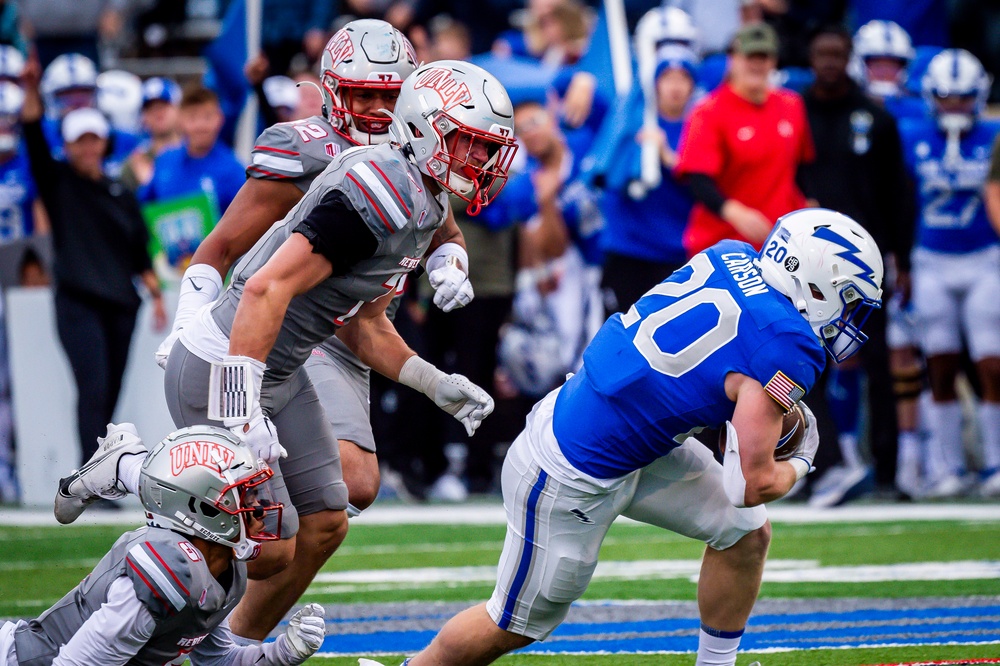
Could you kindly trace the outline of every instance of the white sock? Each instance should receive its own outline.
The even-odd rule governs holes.
[[[983,462],[985,470],[994,471],[1000,468],[1000,404],[996,403],[982,402],[978,410],[978,416],[981,433]]]
[[[146,454],[125,454],[119,459],[118,466],[118,479],[128,492],[136,496],[139,496],[139,479],[142,465],[146,458]]]
[[[898,442],[897,467],[901,469],[911,466],[915,467],[919,473],[921,458],[921,443],[919,435],[913,431],[903,431],[899,433]]]
[[[935,482],[947,476],[961,475],[965,470],[961,428],[962,422],[961,406],[957,401],[947,402],[932,401],[927,406],[925,413],[930,439],[928,446],[928,476],[931,481]]]
[[[864,466],[858,449],[858,440],[856,435],[845,433],[838,436],[838,443],[844,463],[848,468],[853,469]]]
[[[735,666],[737,653],[744,630],[729,632],[716,630],[702,624],[699,634],[699,643],[696,662],[695,666]]]

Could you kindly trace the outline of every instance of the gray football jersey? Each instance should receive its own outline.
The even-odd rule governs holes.
[[[377,248],[373,256],[358,263],[345,275],[331,276],[306,293],[295,297],[289,305],[276,341],[266,361],[265,381],[282,381],[303,364],[313,349],[348,321],[365,304],[400,289],[408,274],[416,268],[427,250],[435,232],[443,223],[448,204],[447,193],[432,195],[423,183],[420,172],[397,148],[384,144],[373,146],[358,146],[339,154],[316,180],[303,198],[284,219],[274,225],[239,262],[230,285],[212,308],[212,315],[222,331],[229,337],[236,311],[246,280],[258,271],[332,188],[342,192],[362,218],[377,241]]]
[[[150,612],[156,622],[150,641],[127,663],[136,666],[162,666],[191,651],[226,618],[242,597],[246,588],[246,564],[234,560],[230,568],[231,580],[227,590],[212,576],[200,551],[181,534],[161,528],[145,527],[123,534],[90,574],[82,582],[42,615],[15,630],[15,644],[20,666],[48,666],[89,617],[107,600],[110,585],[121,576],[128,576],[139,600]]]
[[[246,170],[247,177],[270,180],[280,180],[292,182],[304,192],[308,191],[313,181],[326,167],[335,156],[355,145],[333,129],[328,121],[321,116],[313,116],[302,120],[276,124],[264,130],[255,142],[251,163]]]

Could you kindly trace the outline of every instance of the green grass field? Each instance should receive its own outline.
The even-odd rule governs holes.
[[[362,521],[353,525],[346,542],[323,570],[324,575],[302,599],[332,604],[431,601],[480,602],[488,597],[493,585],[483,576],[466,583],[464,576],[407,578],[405,569],[495,566],[503,539],[502,526],[450,525],[367,525]],[[1000,560],[1000,522],[929,521],[876,523],[775,524],[770,559],[778,568],[786,561],[805,562],[811,567],[893,566],[921,563],[977,562],[990,563]],[[0,527],[4,553],[0,560],[0,617],[30,617],[45,609],[81,580],[124,529],[120,527],[69,527]],[[1000,597],[1000,577],[964,580],[874,580],[862,582],[764,582],[761,599],[824,599],[847,598],[882,599],[979,596]],[[1000,657],[1000,644],[923,646],[866,649],[794,651],[741,656],[738,665],[748,664],[756,658],[766,666],[841,666]],[[643,525],[619,522],[612,528],[602,550],[601,561],[623,566],[638,562],[675,561],[695,567],[703,547],[699,543]],[[687,574],[673,577],[655,574],[648,577],[596,577],[584,598],[588,600],[694,600],[696,587]],[[506,665],[562,664],[605,666],[624,664],[693,664],[693,655],[512,655],[499,662]],[[386,572],[386,580],[338,580],[339,573]],[[316,658],[310,664],[356,664],[356,656]],[[378,659],[394,666],[402,660],[401,656]],[[379,645],[371,645],[371,653],[385,653]]]

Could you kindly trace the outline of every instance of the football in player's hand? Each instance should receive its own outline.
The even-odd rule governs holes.
[[[775,460],[782,461],[791,458],[801,443],[805,432],[805,417],[800,406],[797,404],[783,416],[782,427],[782,433],[775,449],[774,456]]]
[[[805,416],[797,403],[792,409],[783,416],[782,425],[782,431],[774,452],[774,460],[783,461],[791,458],[801,442],[805,432]],[[719,444],[720,452],[725,453],[728,428],[724,427],[719,432]]]

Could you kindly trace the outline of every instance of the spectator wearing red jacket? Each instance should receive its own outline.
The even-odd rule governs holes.
[[[759,247],[779,217],[808,204],[796,181],[798,166],[814,159],[814,151],[803,100],[796,93],[772,87],[770,80],[777,64],[778,38],[772,27],[762,23],[744,25],[735,35],[729,59],[728,78],[693,110],[685,128],[675,174],[687,181],[696,200],[684,237],[685,250],[691,256],[724,239],[744,240]]]

